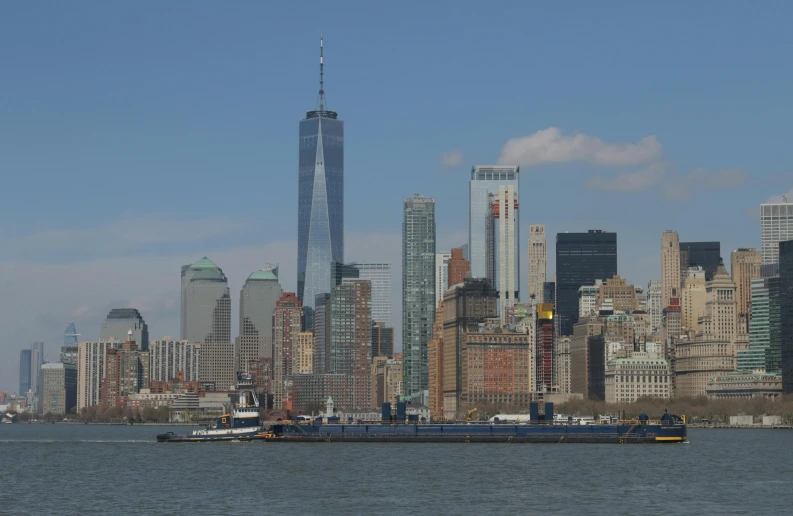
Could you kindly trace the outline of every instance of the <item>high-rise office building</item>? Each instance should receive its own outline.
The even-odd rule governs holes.
[[[331,372],[353,376],[353,406],[360,409],[371,407],[371,362],[372,356],[371,325],[371,282],[367,280],[349,280],[334,288],[331,297]]]
[[[214,384],[215,390],[224,391],[233,386],[236,380],[235,369],[234,345],[231,339],[231,302],[227,279],[222,270],[208,259],[204,258],[186,268],[189,280],[183,291],[184,302],[182,310],[184,324],[182,340],[201,344],[199,375],[200,381]],[[184,266],[182,279],[186,277]]]
[[[317,374],[330,372],[330,366],[331,330],[331,297],[330,293],[323,293],[315,296],[314,311],[314,373]]]
[[[713,241],[707,242],[680,242],[681,271],[685,271],[688,267],[699,266],[703,268],[705,272],[706,281],[710,281],[715,273],[721,261],[720,242]]]
[[[556,357],[553,305],[542,303],[536,306],[536,320],[535,329],[536,333],[534,355],[535,353],[534,375],[535,383],[534,388],[537,392],[550,393],[558,390],[558,383],[555,377],[556,367],[555,361]]]
[[[784,394],[793,394],[793,239],[778,243],[778,255],[780,286],[781,346],[781,372],[783,380],[782,390]]]
[[[443,298],[443,293],[447,290],[449,283],[448,278],[449,274],[449,261],[451,258],[451,253],[444,252],[442,253],[436,253],[435,258],[435,302],[436,306]]]
[[[464,252],[462,248],[453,248],[451,250],[450,257],[448,261],[448,274],[447,283],[444,285],[440,294],[441,296],[439,300],[441,300],[445,291],[455,285],[463,283],[466,276],[470,271],[470,263],[464,256]]]
[[[556,241],[556,294],[557,324],[560,328],[560,335],[566,336],[572,335],[573,327],[578,318],[578,291],[581,286],[594,284],[595,280],[604,280],[617,274],[617,234],[600,230],[590,230],[586,233],[558,233]]]
[[[442,388],[443,398],[442,402],[444,417],[452,419],[458,416],[458,411],[462,410],[461,402],[463,376],[466,369],[464,359],[467,333],[478,331],[479,325],[487,319],[497,317],[497,298],[495,288],[485,278],[467,278],[463,284],[454,286],[445,293],[443,301],[443,317]]]
[[[273,317],[276,303],[280,299],[282,292],[278,277],[278,266],[268,266],[251,274],[247,279],[240,292],[239,335],[237,352],[238,360],[237,371],[246,371],[250,362],[260,358],[272,358],[272,339]]]
[[[39,397],[38,411],[41,415],[49,413],[60,415],[75,411],[77,401],[77,369],[74,364],[54,363],[42,364],[40,376]]]
[[[358,278],[362,280],[369,280],[371,283],[371,316],[373,321],[383,323],[388,327],[392,327],[391,311],[392,305],[392,283],[391,264],[381,263],[354,263],[353,266],[358,269],[359,273]]]
[[[761,248],[763,259],[763,264],[779,263],[779,243],[783,241],[793,240],[793,203],[788,202],[787,197],[783,197],[782,203],[767,203],[761,204]]]
[[[293,349],[292,368],[290,374],[294,375],[303,374],[313,374],[314,333],[311,331],[306,332],[299,332],[294,351]]]
[[[474,166],[472,170],[469,186],[469,258],[472,277],[483,278],[488,278],[487,261],[488,255],[487,234],[490,229],[488,221],[492,216],[489,194],[498,194],[499,186],[511,186],[516,200],[519,195],[519,167],[488,166]],[[516,220],[514,231],[514,259],[519,263],[520,252],[519,250],[520,232],[519,224]],[[516,284],[520,283],[518,274]]]
[[[18,395],[25,396],[31,388],[32,355],[32,349],[24,349],[20,351],[19,372],[19,390]]]
[[[41,367],[44,363],[44,342],[34,342],[31,348],[31,362],[30,385],[31,388],[37,396],[39,393],[39,378]]]
[[[662,314],[664,307],[662,303],[663,294],[661,282],[652,279],[648,284],[647,293],[647,310],[650,320],[650,333],[653,335],[657,335],[661,332],[662,318]]]
[[[329,293],[331,289],[331,262],[344,262],[344,124],[336,112],[326,108],[324,86],[324,68],[323,45],[320,39],[320,81],[318,109],[309,111],[299,125],[298,250],[298,260],[297,297],[310,313],[312,306],[316,294]],[[307,319],[314,321],[310,314]]]
[[[706,338],[719,341],[735,342],[738,332],[737,303],[735,293],[735,286],[723,264],[720,264],[710,281],[706,281],[706,297],[705,314],[700,320],[703,325],[700,329]]]
[[[133,308],[116,308],[111,310],[102,324],[100,331],[100,340],[104,340],[117,339],[123,341],[127,339],[129,330],[132,330],[133,334],[132,340],[138,345],[138,349],[145,351],[149,349],[149,338],[148,327],[138,310]]]
[[[273,408],[285,408],[285,383],[292,370],[293,351],[297,347],[297,343],[301,329],[303,312],[301,303],[295,294],[291,292],[285,292],[277,302],[274,312],[273,320]]]
[[[661,273],[662,295],[661,303],[663,307],[668,306],[671,296],[680,296],[681,276],[680,243],[677,232],[673,231],[665,231],[662,233],[661,250],[661,263],[662,269]]]
[[[372,356],[384,356],[392,359],[394,355],[394,328],[388,327],[381,322],[377,322],[373,320],[371,328]]]
[[[403,235],[402,240],[403,275],[402,281],[403,303],[402,343],[403,358],[404,392],[407,396],[420,396],[428,387],[428,372],[427,355],[428,343],[431,337],[435,310],[435,284],[434,271],[436,248],[435,199],[416,194],[404,199]]]
[[[606,347],[604,335],[604,326],[599,317],[593,316],[580,319],[574,326],[574,332],[570,344],[570,389],[572,393],[582,393],[585,399],[605,400],[605,367]]]
[[[77,365],[78,351],[78,342],[77,338],[79,335],[76,330],[74,323],[70,323],[66,328],[64,332],[64,342],[60,352],[60,362],[63,363]]]
[[[518,259],[519,219],[519,208],[517,192],[515,186],[501,184],[495,193],[490,194],[493,222],[493,258],[494,284],[497,290],[499,302],[499,314],[503,319],[519,299],[519,263]]]
[[[160,381],[165,382],[174,380],[181,373],[183,380],[189,382],[200,380],[199,373],[200,355],[201,345],[184,340],[175,340],[168,336],[164,336],[160,339],[152,341],[149,351],[150,361],[149,377],[151,381]]]
[[[541,224],[538,224],[529,226],[528,259],[528,301],[537,304],[548,302],[553,302],[544,300],[544,290],[543,286],[547,279],[547,251],[545,231],[545,226]]]
[[[181,266],[181,296],[180,339],[188,339],[186,330],[187,318],[187,310],[186,296],[187,288],[193,275],[205,270],[213,271],[219,267],[205,256],[203,258],[191,264]]]
[[[753,248],[740,248],[731,253],[731,273],[732,279],[736,286],[737,309],[739,316],[750,314],[752,297],[751,290],[751,281],[756,278],[760,278],[760,267],[762,264],[762,253]]]
[[[757,367],[757,361],[750,367],[744,367],[744,362],[741,350],[738,351],[737,364],[738,369],[750,371],[761,368],[770,373],[779,373],[781,368],[781,346],[780,280],[778,276],[763,278],[755,278],[751,280],[752,294],[751,306],[752,310],[752,317],[749,324],[749,348],[748,353],[760,361],[763,366]]]
[[[120,348],[124,342],[115,339],[111,341],[102,341],[82,342],[78,343],[78,363],[77,367],[78,373],[77,412],[83,408],[101,404],[102,384],[105,378],[106,357],[108,349]]]
[[[549,303],[556,306],[556,285],[555,281],[547,282],[547,281],[543,283],[543,293],[542,297],[544,302]]]
[[[696,333],[700,332],[699,319],[705,315],[706,299],[706,285],[704,269],[701,267],[689,267],[687,273],[681,296],[681,324],[684,329]]]

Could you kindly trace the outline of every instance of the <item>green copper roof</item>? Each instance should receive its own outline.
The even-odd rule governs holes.
[[[208,268],[206,269],[202,269],[195,273],[190,279],[191,282],[195,281],[206,280],[219,280],[226,281],[226,277],[219,268]]]
[[[194,270],[211,269],[219,269],[219,267],[205,256],[201,259],[191,264],[189,268]]]
[[[268,267],[254,272],[248,277],[248,280],[261,281],[273,280],[278,281],[278,267]]]

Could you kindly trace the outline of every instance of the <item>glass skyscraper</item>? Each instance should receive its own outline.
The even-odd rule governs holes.
[[[386,327],[392,327],[391,318],[391,296],[392,286],[391,265],[383,263],[355,263],[352,265],[360,271],[359,278],[365,280],[371,280],[371,317],[374,322],[379,322],[384,323]]]
[[[469,185],[469,237],[468,258],[472,277],[479,278],[488,278],[488,272],[488,224],[490,208],[490,194],[498,194],[500,186],[512,186],[515,197],[519,199],[519,167],[483,166],[474,166],[472,170]],[[515,263],[520,264],[520,223],[516,219],[514,231]],[[514,267],[515,285],[520,285],[519,274],[519,267]]]
[[[316,295],[331,292],[331,262],[344,262],[343,230],[344,150],[344,124],[335,111],[326,110],[324,94],[322,44],[321,42],[319,109],[307,112],[306,118],[299,123],[299,181],[298,204],[298,299],[309,309]],[[314,320],[310,313],[306,315],[307,322]]]
[[[20,351],[19,374],[19,390],[18,395],[23,396],[30,390],[31,386],[32,351],[29,349],[24,349]]]
[[[783,394],[793,394],[793,240],[778,242],[778,255],[780,286],[781,351],[780,349],[782,383]]]
[[[773,203],[761,204],[761,247],[763,258],[763,264],[771,264],[779,262],[779,243],[785,241],[793,239],[793,203],[788,202],[788,198],[784,197],[781,203]]]
[[[720,246],[720,242],[716,241],[708,242],[680,242],[679,245],[680,250],[681,274],[689,267],[699,266],[704,269],[706,281],[711,281],[719,265],[721,259]]]
[[[239,335],[237,354],[238,358],[237,370],[248,371],[249,362],[261,358],[272,359],[272,343],[273,315],[277,301],[281,298],[282,292],[278,277],[278,266],[268,266],[251,274],[246,281],[240,292]]]
[[[111,339],[116,339],[124,343],[128,338],[128,331],[132,331],[132,340],[136,342],[139,350],[146,351],[149,349],[149,338],[148,327],[138,310],[133,308],[117,308],[111,310],[102,325],[100,331],[100,341],[107,341]]]
[[[435,266],[436,244],[435,199],[417,195],[404,199],[404,211],[402,244],[403,274],[402,282],[403,296],[402,348],[403,354],[403,391],[405,395],[418,397],[428,390],[428,343],[432,336],[435,308]]]
[[[558,325],[562,336],[573,336],[573,326],[578,320],[579,310],[578,291],[581,286],[593,285],[597,279],[606,280],[617,274],[617,234],[600,230],[590,230],[586,233],[558,233],[556,241],[556,302]]]

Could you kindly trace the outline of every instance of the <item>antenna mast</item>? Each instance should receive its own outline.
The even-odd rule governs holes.
[[[320,112],[324,111],[324,71],[323,48],[323,37],[321,32],[320,39],[320,78],[319,101],[319,110]]]

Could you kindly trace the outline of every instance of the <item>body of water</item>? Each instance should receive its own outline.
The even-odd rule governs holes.
[[[793,432],[786,430],[689,430],[690,443],[666,445],[416,444],[361,443],[157,443],[154,436],[162,431],[192,431],[175,427],[14,424],[0,426],[0,514],[269,514],[278,511],[287,514],[531,514],[644,514],[685,512],[695,514],[793,514]]]

